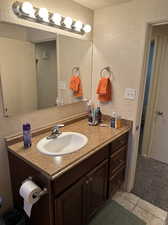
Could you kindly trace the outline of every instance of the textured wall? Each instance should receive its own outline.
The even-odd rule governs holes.
[[[146,32],[147,23],[164,20],[168,20],[168,0],[152,0],[148,1],[144,0],[136,0],[114,6],[96,10],[94,16],[94,31],[93,35],[94,45],[94,62],[93,66],[94,70],[93,75],[93,95],[95,100],[96,98],[95,91],[99,77],[100,69],[105,66],[111,66],[114,74],[112,82],[113,84],[113,102],[102,107],[104,112],[110,114],[114,111],[120,113],[123,117],[134,121],[133,138],[133,148],[129,156],[130,162],[130,168],[129,173],[130,177],[134,176],[137,153],[137,148],[139,132],[135,131],[135,126],[140,123],[138,101],[142,102],[142,96],[139,95],[139,91],[141,87],[142,71]],[[136,88],[138,96],[135,101],[125,100],[124,95],[125,87]],[[133,179],[129,186],[131,188],[133,184]]]

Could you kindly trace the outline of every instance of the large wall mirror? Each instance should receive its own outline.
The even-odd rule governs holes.
[[[0,75],[1,89],[3,101],[4,115],[9,116],[31,112],[37,110],[69,104],[90,98],[91,96],[92,52],[92,42],[61,35],[40,30],[4,23],[0,23]],[[73,84],[76,89],[73,89]]]

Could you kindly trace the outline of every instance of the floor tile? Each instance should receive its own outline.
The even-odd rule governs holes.
[[[139,197],[131,193],[125,192],[124,192],[122,196],[129,201],[136,205],[140,199]]]
[[[146,225],[153,225],[151,223],[153,219],[154,221],[154,216],[145,210],[141,208],[140,208],[137,206],[136,206],[133,211],[134,214],[145,222],[148,224]]]
[[[134,209],[135,205],[129,201],[125,199],[121,196],[121,197],[114,198],[113,200],[114,200],[122,206],[128,210],[131,211]]]
[[[134,194],[156,206],[166,211],[168,211],[168,176],[167,177],[168,171],[168,164],[163,163],[153,159],[144,157],[139,155],[138,160],[135,179],[135,183],[134,187],[132,191]]]
[[[139,207],[149,212],[155,216],[158,217],[164,221],[165,221],[167,216],[167,212],[155,206],[148,202],[141,199],[138,201],[138,207]]]
[[[154,217],[149,225],[165,225],[165,221],[161,220],[160,218]],[[147,225],[148,225],[148,224],[147,223]]]
[[[112,199],[117,201],[117,199],[121,199],[123,196],[124,192],[119,191],[115,193],[115,194],[112,198]]]

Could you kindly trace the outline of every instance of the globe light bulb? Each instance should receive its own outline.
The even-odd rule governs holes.
[[[73,21],[71,17],[67,17],[64,19],[64,23],[66,27],[70,29],[72,25]]]
[[[57,25],[61,25],[62,17],[60,14],[56,13],[54,13],[51,18],[52,21]]]
[[[38,12],[38,15],[43,21],[48,22],[48,20],[49,14],[47,9],[45,8],[40,8]]]
[[[33,5],[29,2],[23,2],[21,6],[21,8],[22,12],[30,16],[33,16],[34,14],[34,10]]]
[[[75,30],[77,31],[81,31],[83,25],[81,21],[76,21],[74,25]]]
[[[84,31],[84,32],[88,33],[91,32],[92,29],[90,25],[88,24],[86,25],[85,25],[83,29]]]

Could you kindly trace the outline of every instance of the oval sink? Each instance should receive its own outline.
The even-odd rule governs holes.
[[[88,141],[88,138],[84,135],[79,133],[71,132],[63,132],[61,135],[56,138],[52,139],[47,139],[47,137],[44,138],[40,140],[37,144],[37,149],[42,153],[51,156],[58,156],[72,153],[79,150],[80,149],[86,145]]]

